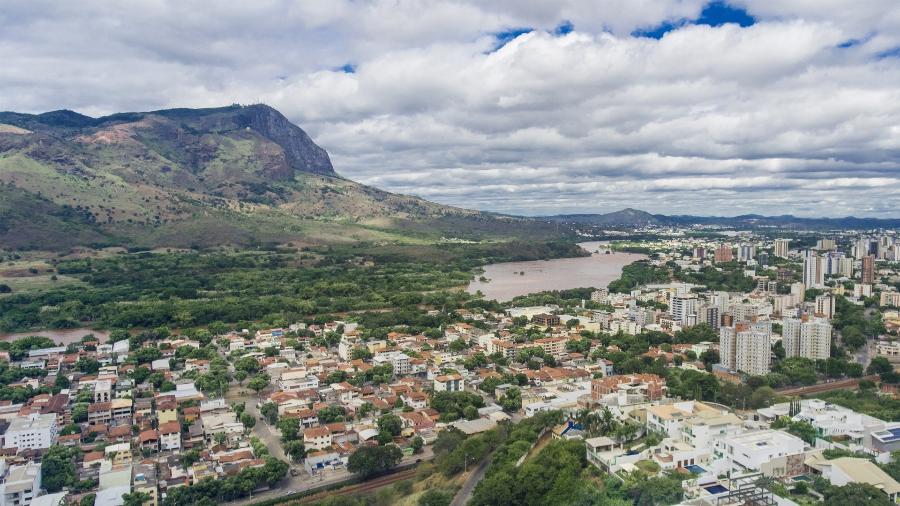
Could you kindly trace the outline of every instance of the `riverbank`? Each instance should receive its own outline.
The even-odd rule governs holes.
[[[75,329],[45,330],[40,330],[10,333],[0,333],[0,341],[14,341],[21,338],[33,336],[46,337],[61,345],[66,345],[80,341],[85,336],[91,334],[98,338],[102,343],[109,339],[110,332],[103,330],[94,330],[87,328],[77,328]]]
[[[620,277],[623,267],[637,261],[647,258],[646,255],[634,253],[609,252],[604,242],[592,241],[577,244],[582,248],[591,253],[591,256],[533,261],[497,263],[483,266],[483,274],[469,283],[467,289],[469,293],[481,292],[488,299],[495,299],[501,302],[509,301],[515,297],[543,291],[589,287],[602,288]]]

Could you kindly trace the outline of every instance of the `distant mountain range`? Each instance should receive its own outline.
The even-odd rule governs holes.
[[[262,104],[205,109],[179,109],[125,113],[96,118],[65,110],[34,115],[0,111],[0,247],[58,249],[79,245],[116,245],[142,247],[173,246],[248,245],[290,241],[306,244],[454,237],[470,239],[513,236],[556,237],[560,226],[543,221],[497,215],[436,204],[414,197],[394,194],[344,179],[335,172],[327,152],[275,109]]]
[[[616,228],[659,226],[715,225],[732,228],[781,227],[793,229],[813,229],[817,230],[830,229],[867,229],[900,227],[900,219],[886,219],[847,217],[841,218],[803,218],[790,215],[766,216],[752,214],[728,217],[650,214],[644,211],[628,208],[623,210],[604,214],[576,214],[547,216],[540,219],[566,224]]]

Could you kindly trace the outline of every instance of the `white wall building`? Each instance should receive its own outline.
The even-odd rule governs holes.
[[[758,471],[765,464],[777,458],[798,454],[804,452],[807,446],[803,440],[786,432],[775,430],[762,430],[726,437],[720,440],[716,449],[732,466],[736,470]]]
[[[57,418],[55,414],[33,414],[26,417],[17,417],[11,421],[4,437],[3,448],[16,448],[20,451],[26,449],[47,449],[56,442],[58,433]]]
[[[34,498],[40,493],[41,485],[41,463],[28,462],[24,465],[14,465],[7,468],[5,460],[0,460],[0,474],[3,478],[0,482],[0,506],[29,506]]]

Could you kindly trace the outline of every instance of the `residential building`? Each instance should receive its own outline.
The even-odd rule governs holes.
[[[771,339],[770,332],[760,325],[751,325],[741,322],[732,327],[720,326],[720,359],[723,366],[733,371],[743,372],[752,375],[764,375],[769,372],[771,360]]]
[[[383,365],[388,363],[392,365],[394,374],[399,376],[409,374],[411,369],[410,361],[410,357],[399,351],[391,351],[389,352],[383,352],[376,354],[373,360],[375,365]]]
[[[19,451],[30,449],[38,450],[47,449],[57,441],[58,433],[57,417],[53,414],[33,414],[26,416],[13,418],[4,436],[3,445],[4,449],[15,448]]]
[[[807,250],[804,255],[803,264],[803,282],[806,288],[819,288],[824,287],[825,265],[824,258],[812,250]]]
[[[723,438],[716,447],[716,451],[731,463],[734,469],[745,471],[758,471],[767,463],[778,458],[803,453],[807,447],[803,440],[786,432],[775,430],[761,430],[734,435]]]
[[[172,422],[168,422],[159,426],[159,438],[161,450],[179,450],[181,447],[181,426],[179,422],[174,421]]]
[[[874,283],[875,278],[874,273],[874,263],[875,257],[871,255],[867,255],[861,259],[861,282],[865,284],[870,284]]]
[[[699,305],[699,299],[696,293],[688,293],[674,296],[671,300],[671,313],[674,320],[684,325],[688,320],[689,316],[693,315],[695,319]]]
[[[793,318],[787,318],[783,319],[782,342],[787,357],[802,357],[814,360],[827,360],[831,355],[832,333],[832,325],[826,318],[819,318],[809,319],[805,317],[801,319]]]
[[[560,320],[559,316],[545,313],[541,313],[533,316],[531,322],[535,324],[547,327],[556,326],[560,325]]]
[[[307,450],[323,450],[332,446],[332,435],[330,429],[327,427],[314,427],[303,431],[304,445]]]
[[[714,254],[714,261],[717,263],[729,262],[733,261],[733,254],[732,245],[724,244],[717,247]]]
[[[774,244],[774,256],[782,258],[787,258],[788,256],[790,239],[775,239]]]
[[[23,465],[14,465],[7,467],[6,460],[0,460],[0,506],[29,506],[35,497],[39,495],[41,488],[41,463],[28,462]]]
[[[862,458],[842,457],[830,460],[820,454],[806,459],[806,465],[828,480],[834,486],[839,487],[855,483],[867,484],[884,492],[892,503],[896,503],[900,497],[900,484],[870,460]]]
[[[433,384],[434,392],[453,392],[464,391],[465,387],[465,382],[461,375],[457,374],[451,374],[447,375],[442,375],[435,378]]]

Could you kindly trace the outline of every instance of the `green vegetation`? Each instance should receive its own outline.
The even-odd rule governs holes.
[[[651,265],[649,261],[643,260],[633,263],[624,267],[620,278],[609,283],[608,288],[610,292],[626,293],[641,285],[656,283],[667,283],[670,279],[670,270],[665,267],[659,267]]]
[[[354,453],[350,455],[348,462],[348,470],[365,478],[386,472],[396,466],[400,461],[402,457],[402,452],[399,447],[390,444],[388,445],[374,447],[368,446],[361,446]]]
[[[197,504],[212,504],[248,497],[252,491],[264,486],[273,486],[285,477],[289,466],[285,463],[268,456],[263,467],[255,468],[246,468],[234,476],[216,479],[207,478],[187,487],[180,487],[170,490],[165,500],[160,503],[164,506],[185,506]]]
[[[50,447],[42,459],[41,474],[42,487],[51,493],[59,492],[63,488],[75,485],[77,478],[77,471],[75,465],[76,459],[80,452],[77,448],[72,448],[55,445]]]
[[[435,392],[429,405],[440,413],[442,422],[451,422],[463,417],[470,419],[478,418],[477,409],[484,406],[484,400],[480,395],[468,392]]]
[[[886,331],[880,314],[875,310],[867,316],[865,307],[848,302],[845,297],[839,296],[835,299],[836,305],[834,318],[832,322],[834,329],[840,333],[842,343],[850,350],[855,350],[865,345],[867,339],[873,338]]]
[[[397,308],[399,319],[422,321],[423,317],[414,308],[420,304],[444,305],[449,302],[458,307],[471,297],[466,294],[446,291],[466,285],[476,267],[489,262],[563,256],[580,254],[574,245],[566,243],[491,243],[409,247],[360,246],[341,248],[327,248],[311,253],[288,250],[229,253],[139,253],[100,258],[71,259],[56,262],[59,273],[79,278],[86,287],[61,286],[40,292],[16,293],[0,298],[0,330],[15,331],[38,327],[71,328],[85,323],[118,328],[152,328],[164,325],[187,327],[210,324],[215,322],[246,323],[260,320],[274,323],[337,312]],[[370,328],[384,327],[377,324],[380,317],[373,314],[363,323]]]
[[[887,421],[893,421],[900,420],[900,400],[894,399],[890,397],[881,397],[873,389],[862,389],[858,392],[842,391],[833,391],[816,394],[816,397],[847,408],[862,413]]]

